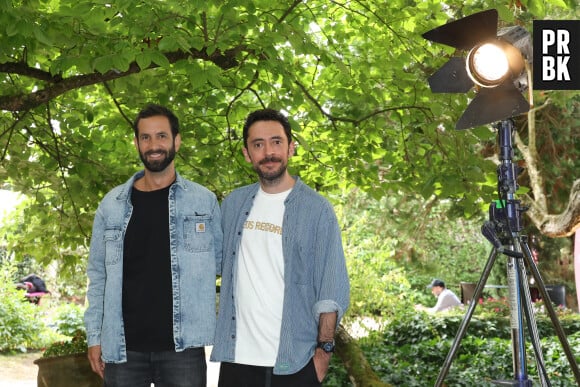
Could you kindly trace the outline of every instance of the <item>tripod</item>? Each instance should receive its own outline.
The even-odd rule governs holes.
[[[577,383],[580,385],[580,372],[564,332],[555,312],[544,284],[533,258],[525,236],[521,235],[521,214],[527,209],[520,207],[520,201],[515,199],[515,193],[518,187],[516,181],[520,168],[512,164],[513,150],[512,142],[514,122],[510,119],[497,123],[495,127],[498,131],[500,164],[497,169],[499,200],[491,204],[489,210],[489,219],[482,227],[482,234],[494,245],[465,315],[436,382],[435,387],[441,387],[463,338],[498,254],[507,255],[507,275],[509,296],[512,351],[514,380],[494,380],[494,384],[502,386],[516,386],[525,387],[532,386],[532,381],[528,378],[525,343],[524,318],[534,353],[540,381],[542,386],[551,386],[545,367],[529,289],[526,268],[532,274],[553,326],[563,348]]]

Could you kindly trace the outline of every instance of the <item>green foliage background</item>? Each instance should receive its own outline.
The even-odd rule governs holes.
[[[34,347],[37,340],[39,331],[37,321],[38,315],[37,310],[33,304],[23,301],[23,294],[21,290],[17,290],[14,285],[14,277],[15,271],[14,267],[10,265],[2,264],[0,272],[0,352],[9,351],[24,351],[28,348]]]
[[[241,156],[240,125],[249,111],[266,105],[289,113],[299,147],[291,168],[309,184],[330,195],[343,195],[356,188],[374,197],[420,195],[424,200],[447,199],[455,204],[453,214],[469,218],[485,211],[490,198],[495,196],[494,133],[486,126],[456,133],[452,128],[469,100],[463,95],[431,93],[425,80],[453,54],[449,48],[428,43],[420,34],[445,22],[492,7],[498,9],[502,25],[518,23],[530,29],[532,18],[578,18],[575,0],[473,1],[401,0],[368,0],[351,2],[235,0],[224,1],[176,0],[159,2],[82,0],[0,0],[0,177],[4,187],[24,193],[29,199],[4,233],[5,244],[20,257],[29,254],[44,264],[57,259],[67,273],[75,273],[74,265],[85,255],[95,208],[106,191],[126,180],[141,165],[132,144],[131,120],[147,101],[169,105],[181,119],[184,141],[176,167],[185,176],[209,187],[221,198],[234,188],[254,180],[254,174]],[[579,92],[535,92],[535,104],[545,108],[538,110],[542,164],[552,212],[560,211],[566,206],[569,187],[580,169],[577,144]],[[400,206],[398,216],[412,220],[417,208]],[[425,226],[408,222],[402,239],[412,238],[414,230]],[[524,121],[517,123],[523,137]]]

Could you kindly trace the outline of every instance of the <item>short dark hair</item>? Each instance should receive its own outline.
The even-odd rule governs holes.
[[[433,281],[427,286],[428,288],[437,287],[435,286],[445,288],[445,282],[439,279],[433,279]]]
[[[168,118],[170,125],[173,137],[175,138],[178,133],[179,135],[179,120],[171,110],[163,106],[155,104],[149,104],[141,110],[138,114],[133,124],[134,133],[136,138],[138,137],[138,125],[140,120],[146,118],[157,116],[164,116]]]
[[[257,110],[249,114],[246,119],[243,128],[243,139],[244,147],[248,148],[247,147],[247,142],[249,129],[255,122],[262,121],[276,121],[280,123],[283,127],[287,138],[289,143],[292,141],[291,127],[287,117],[277,110],[267,108],[263,109]]]

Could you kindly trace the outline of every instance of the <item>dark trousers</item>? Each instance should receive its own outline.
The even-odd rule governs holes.
[[[171,351],[153,352],[141,352],[127,351],[127,363],[106,363],[104,374],[104,387],[150,387],[152,382],[157,387],[206,387],[207,381],[207,367],[205,355],[205,348],[190,348],[180,352]]]
[[[222,362],[220,366],[220,370],[218,387],[319,387],[323,384],[318,381],[314,364],[312,358],[306,366],[295,374],[287,375],[274,375],[272,367],[264,367]]]

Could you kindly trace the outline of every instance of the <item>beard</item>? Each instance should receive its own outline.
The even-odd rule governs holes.
[[[174,159],[176,154],[175,146],[173,145],[168,151],[156,150],[147,151],[144,155],[140,150],[139,153],[140,158],[144,165],[146,169],[152,172],[160,172],[166,169],[171,163]],[[147,156],[154,153],[162,153],[166,156],[162,159],[150,161],[147,158]]]
[[[254,165],[254,169],[258,176],[261,181],[265,183],[274,183],[280,180],[280,179],[285,173],[287,168],[287,164],[283,162],[283,160],[279,158],[275,157],[267,157],[260,161],[257,165]],[[265,171],[260,168],[261,165],[268,162],[282,162],[279,168],[275,170],[269,171]]]

